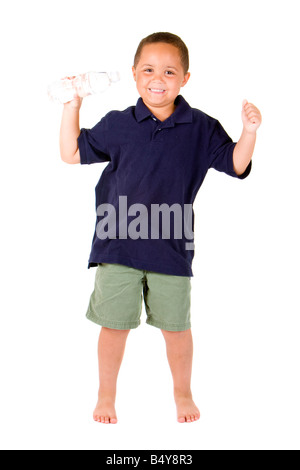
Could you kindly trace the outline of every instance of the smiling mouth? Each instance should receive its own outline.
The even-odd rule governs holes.
[[[158,94],[162,94],[167,90],[162,89],[152,88],[148,88],[148,90],[152,93]]]

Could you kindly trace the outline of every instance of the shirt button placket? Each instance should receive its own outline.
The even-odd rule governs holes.
[[[163,130],[161,128],[157,128],[157,130],[156,128],[153,134],[153,139],[155,140],[157,137],[158,136],[160,135],[159,131]]]
[[[156,129],[154,130],[152,139],[155,140],[157,135],[158,135],[158,131],[161,131],[162,129],[161,127],[156,127]],[[153,121],[157,122],[158,120],[153,114],[151,117]],[[157,125],[159,126],[159,124]]]

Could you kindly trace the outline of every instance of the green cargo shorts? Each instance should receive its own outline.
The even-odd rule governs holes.
[[[90,299],[86,317],[98,325],[114,329],[135,329],[141,324],[142,303],[144,298],[145,309],[147,316],[146,323],[161,329],[171,331],[183,331],[191,328],[190,315],[191,293],[191,278],[186,276],[169,275],[135,268],[119,264],[100,263],[97,267],[95,278],[95,287]]]

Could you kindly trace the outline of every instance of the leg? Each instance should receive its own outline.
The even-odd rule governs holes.
[[[193,356],[193,343],[191,329],[187,329],[189,330],[176,332],[161,330],[164,336],[166,342],[167,356],[173,378],[174,386],[174,395],[177,408],[178,422],[189,422],[197,420],[200,418],[200,413],[194,402],[192,397],[191,386],[192,362]]]
[[[117,420],[115,409],[115,404],[117,380],[118,374],[124,354],[127,337],[130,330],[118,330],[102,327],[100,333],[98,347],[99,369],[99,374],[100,384],[98,398],[98,402],[93,416],[95,421],[108,424],[109,423],[115,424]]]

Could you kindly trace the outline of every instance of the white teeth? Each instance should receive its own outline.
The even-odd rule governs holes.
[[[148,90],[155,92],[163,92],[166,90],[158,89],[151,89],[151,88]]]

